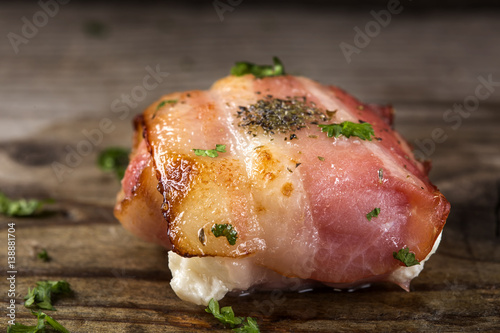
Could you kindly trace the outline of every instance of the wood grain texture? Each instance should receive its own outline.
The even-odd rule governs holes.
[[[279,9],[242,3],[220,21],[210,2],[191,7],[173,3],[143,6],[93,4],[90,8],[70,1],[15,54],[7,38],[0,41],[0,190],[13,197],[56,198],[46,215],[36,218],[13,219],[0,216],[1,270],[6,271],[7,222],[16,222],[17,252],[17,323],[35,323],[21,302],[28,289],[41,279],[66,279],[75,291],[74,297],[60,297],[53,316],[72,332],[227,332],[200,307],[181,302],[170,289],[166,250],[139,240],[122,229],[111,213],[119,184],[113,175],[102,173],[95,165],[96,154],[107,146],[130,146],[132,117],[166,92],[208,88],[213,81],[227,74],[232,63],[240,59],[268,63],[273,55],[279,55],[292,75],[299,73],[326,83],[339,85],[365,102],[392,102],[396,108],[396,128],[415,145],[432,137],[432,131],[440,127],[448,137],[432,149],[432,179],[453,205],[440,248],[407,293],[392,285],[377,285],[354,292],[339,292],[328,289],[302,293],[263,291],[244,296],[232,295],[223,300],[221,305],[232,305],[238,315],[256,316],[263,332],[496,332],[500,331],[500,126],[500,86],[455,128],[443,118],[446,111],[475,93],[479,75],[500,83],[500,12],[413,12],[410,7],[397,16],[348,64],[338,46],[342,42],[353,43],[355,26],[363,27],[371,18],[370,9],[357,11],[310,5],[284,5]],[[158,66],[170,74],[153,90],[131,107],[123,120],[112,109],[112,102],[142,83],[146,68]],[[86,138],[83,132],[98,129],[103,118],[109,118],[114,128],[58,180],[51,165],[54,161],[65,163],[69,147],[75,147]],[[0,32],[21,32],[23,16],[31,18],[41,7],[28,3],[1,4],[0,9]],[[8,301],[5,280],[1,285],[2,328],[8,323],[3,312]],[[46,264],[36,259],[36,252],[45,247],[53,260]],[[100,35],[86,33],[90,21],[104,29]],[[373,10],[385,9],[374,5]]]

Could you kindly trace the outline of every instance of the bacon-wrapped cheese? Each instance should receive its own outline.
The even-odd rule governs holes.
[[[415,159],[407,142],[391,128],[393,111],[390,107],[363,104],[337,87],[323,85],[306,78],[287,75],[259,78],[249,74],[241,76],[230,76],[217,81],[209,91],[191,91],[163,96],[134,121],[136,131],[131,159],[118,196],[115,215],[126,228],[140,237],[171,249],[170,266],[173,272],[172,286],[181,298],[204,305],[212,298],[221,299],[227,291],[249,288],[253,285],[287,287],[292,280],[315,281],[338,287],[350,287],[374,281],[391,281],[408,290],[410,281],[421,271],[424,261],[436,248],[450,208],[449,203],[427,177],[428,167]],[[395,254],[402,250],[421,264],[408,267]]]

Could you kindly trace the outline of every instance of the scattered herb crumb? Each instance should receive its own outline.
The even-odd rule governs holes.
[[[46,332],[47,324],[54,329],[59,332],[66,333],[71,333],[67,329],[54,319],[50,316],[42,312],[36,312],[32,311],[31,313],[37,317],[37,326],[28,326],[18,323],[13,324],[15,325],[9,325],[7,329],[7,333],[42,333]]]
[[[321,161],[325,161],[325,158],[321,156],[318,156],[318,159]]]
[[[154,119],[159,109],[160,109],[167,104],[174,104],[178,102],[178,100],[177,99],[174,99],[170,100],[166,100],[159,102],[152,116],[152,119]]]
[[[379,184],[380,183],[382,183],[383,179],[383,170],[381,167],[378,171]]]
[[[226,151],[226,145],[218,144],[216,144],[216,148],[214,149],[209,150],[199,149],[193,149],[195,155],[200,156],[207,156],[213,158],[217,157],[218,155],[218,153],[225,153]]]
[[[156,110],[157,111],[165,105],[166,105],[167,102],[165,101],[161,101],[157,106],[154,114],[153,115],[153,119],[156,114]]]
[[[97,164],[101,170],[114,172],[121,181],[124,175],[129,162],[129,151],[126,149],[118,147],[109,147],[100,153],[97,160]]]
[[[345,121],[339,124],[328,124],[326,125],[322,124],[318,125],[321,129],[322,132],[326,132],[328,137],[339,137],[341,134],[347,138],[354,136],[358,137],[363,140],[371,141],[373,136],[375,135],[372,125],[368,123],[354,123],[349,121]]]
[[[378,216],[380,212],[380,208],[374,208],[374,209],[367,214],[366,215],[366,219],[367,217],[368,221],[371,221],[371,219]]]
[[[156,110],[158,110],[167,104],[174,104],[178,102],[178,100],[177,99],[173,99],[171,100],[164,100],[160,102],[157,106]]]
[[[232,328],[234,332],[259,333],[260,331],[257,322],[254,318],[248,317],[246,319],[246,323],[244,317],[236,317],[233,310],[231,306],[220,308],[218,302],[212,298],[209,302],[208,307],[204,310],[208,313],[210,313],[224,325],[224,326]],[[241,324],[243,326],[236,327]]]
[[[241,333],[259,333],[260,331],[257,322],[254,318],[250,317],[246,317],[246,319],[247,321],[243,323],[243,326],[233,329],[234,332]]]
[[[237,62],[231,69],[231,74],[237,76],[242,76],[248,74],[253,74],[257,78],[262,78],[266,77],[275,76],[286,75],[283,64],[278,57],[273,57],[273,65],[257,65],[253,63],[247,62]]]
[[[36,215],[41,212],[43,205],[47,203],[52,203],[55,201],[51,199],[44,200],[28,199],[11,200],[4,194],[0,192],[0,214],[12,217],[17,216],[17,217],[26,216],[31,216]]]
[[[231,224],[215,224],[211,229],[212,233],[217,237],[222,237],[220,236],[226,237],[230,245],[235,245],[237,238],[237,232],[233,227]]]
[[[200,228],[198,232],[198,238],[201,243],[203,244],[201,245],[206,245],[206,240],[205,233],[203,228]]]
[[[337,110],[332,111],[328,110],[326,110],[326,113],[329,121],[337,112]]]
[[[408,267],[416,265],[420,265],[420,262],[415,258],[415,254],[410,252],[409,251],[408,247],[400,249],[398,252],[393,252],[393,257],[401,262]]]
[[[53,281],[47,280],[45,281],[38,281],[37,286],[32,289],[28,289],[28,294],[23,298],[26,300],[24,304],[26,308],[38,308],[42,309],[56,311],[52,304],[52,295],[61,294],[71,294],[72,292],[69,283],[63,280],[57,281]]]
[[[47,249],[41,249],[43,250],[38,253],[37,254],[37,258],[44,262],[49,262],[51,259],[48,254],[46,250]]]
[[[106,35],[108,31],[108,27],[102,22],[97,20],[91,20],[84,23],[84,30],[87,35],[93,37],[97,38],[101,38],[105,36]]]

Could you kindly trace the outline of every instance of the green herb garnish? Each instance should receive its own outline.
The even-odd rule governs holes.
[[[95,20],[93,20],[85,22],[84,26],[84,30],[86,34],[92,37],[96,37],[100,38],[105,36],[107,34],[108,30],[108,26],[106,26],[103,22]]]
[[[30,216],[35,215],[41,211],[41,209],[45,203],[51,203],[54,201],[50,199],[44,200],[28,199],[11,200],[4,194],[0,192],[0,214],[8,216]]]
[[[122,179],[124,175],[129,162],[129,152],[127,149],[116,147],[111,147],[106,149],[100,153],[97,160],[97,164],[101,170],[106,171],[111,171],[115,173],[119,179]]]
[[[223,324],[231,327],[232,328],[242,323],[243,319],[242,317],[235,317],[234,312],[230,306],[224,307],[220,309],[218,301],[217,301],[212,298],[209,302],[208,307],[204,310],[209,313],[210,313]]]
[[[200,156],[206,156],[214,158],[218,156],[218,153],[224,153],[226,152],[225,147],[226,149],[226,145],[218,144],[216,144],[216,148],[214,149],[209,150],[199,149],[193,149],[195,155]]]
[[[246,317],[247,321],[244,323],[243,322],[243,326],[233,329],[234,332],[243,333],[260,333],[260,331],[257,322],[254,318],[250,317]]]
[[[366,122],[362,123],[354,123],[349,121],[345,121],[339,124],[318,125],[321,129],[322,132],[326,132],[328,137],[339,137],[341,134],[348,138],[352,136],[356,136],[363,140],[371,141],[372,139],[371,137],[375,135],[372,125]]]
[[[28,326],[21,324],[17,323],[13,325],[8,326],[7,333],[44,333],[46,328],[46,324],[55,329],[56,331],[64,333],[71,333],[67,329],[54,319],[48,315],[42,312],[32,312],[33,315],[37,316],[37,326]]]
[[[157,105],[157,109],[156,107],[155,113],[167,103],[167,101],[162,101]]]
[[[325,158],[321,156],[317,156],[320,161],[325,161]]]
[[[231,224],[215,224],[211,229],[212,233],[217,237],[221,237],[222,236],[226,237],[230,245],[235,245],[237,238],[237,233],[236,231]]]
[[[48,281],[38,281],[36,287],[28,290],[28,294],[24,297],[25,301],[25,307],[32,307],[49,310],[56,310],[52,305],[52,294],[70,294],[72,291],[67,281],[62,280],[58,281]]]
[[[236,317],[233,310],[231,306],[224,307],[220,309],[217,301],[212,298],[209,302],[208,307],[204,310],[208,313],[210,313],[224,325],[234,329],[235,332],[258,333],[260,332],[259,328],[255,319],[250,317],[246,317],[246,323],[244,317]],[[237,328],[235,328],[238,325],[244,325]]]
[[[50,261],[51,258],[49,257],[47,252],[46,249],[42,249],[42,251],[37,254],[38,259],[43,260],[41,261],[46,262]]]
[[[367,214],[366,215],[366,219],[367,217],[368,221],[372,221],[370,220],[374,217],[377,217],[378,216],[380,212],[380,208],[374,208],[374,209]]]
[[[157,106],[156,111],[158,110],[167,104],[173,104],[177,103],[178,100],[176,99],[172,100],[165,100],[160,102]]]
[[[248,74],[253,74],[257,78],[269,77],[274,76],[286,75],[283,65],[279,58],[273,56],[273,61],[274,65],[258,65],[248,62],[236,62],[235,66],[231,67],[231,74],[237,76],[242,76]]]
[[[414,253],[410,253],[408,247],[400,249],[398,252],[393,252],[393,257],[398,260],[405,264],[408,267],[420,264],[418,260],[415,259],[415,255]]]

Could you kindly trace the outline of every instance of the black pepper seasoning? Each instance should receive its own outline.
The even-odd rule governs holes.
[[[292,132],[288,139],[297,139],[297,135],[293,132],[298,131],[310,124],[318,124],[319,121],[326,121],[330,118],[317,108],[305,103],[306,98],[302,101],[296,98],[292,99],[285,99],[273,98],[268,94],[269,99],[263,99],[259,100],[254,104],[247,106],[240,106],[236,116],[241,119],[239,127],[248,128],[247,133],[252,134],[259,127],[266,133],[274,134],[277,133],[288,133]]]

